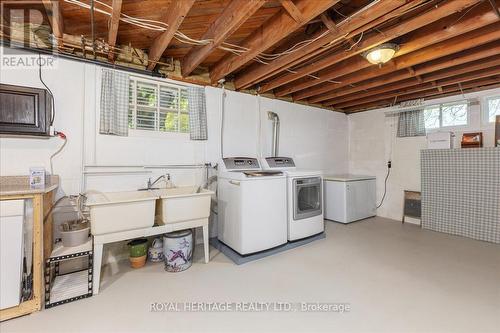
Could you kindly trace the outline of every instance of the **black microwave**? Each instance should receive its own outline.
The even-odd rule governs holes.
[[[10,85],[0,84],[0,135],[29,136],[50,136],[50,130],[52,102],[52,98],[48,91],[44,89]]]

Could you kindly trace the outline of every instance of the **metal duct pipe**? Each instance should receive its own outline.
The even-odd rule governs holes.
[[[268,119],[273,121],[273,127],[272,148],[272,157],[278,157],[279,153],[279,140],[280,124],[280,120],[278,114],[270,111],[268,111]]]

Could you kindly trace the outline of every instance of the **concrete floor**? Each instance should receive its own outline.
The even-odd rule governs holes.
[[[343,226],[327,221],[327,238],[290,251],[240,266],[235,265],[214,249],[211,253],[211,262],[207,265],[201,263],[202,251],[197,250],[196,263],[187,271],[180,273],[165,273],[161,264],[150,264],[143,269],[135,270],[128,268],[126,262],[118,266],[118,272],[112,275],[108,272],[98,296],[65,305],[2,323],[0,332],[126,332],[169,331],[224,332],[326,331],[353,332],[498,332],[500,325],[500,245],[493,244],[422,230],[417,226],[379,218],[375,218]],[[150,312],[152,302],[280,302],[298,302],[349,303],[351,309],[348,313],[328,312]]]

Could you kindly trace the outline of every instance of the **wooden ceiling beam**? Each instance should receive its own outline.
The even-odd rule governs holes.
[[[334,21],[328,16],[326,12],[325,12],[320,15],[320,17],[322,22],[330,32],[334,34],[338,34],[339,30],[336,25]]]
[[[399,24],[411,33],[404,38],[409,39],[404,43],[396,54],[397,58],[416,50],[445,40],[450,38],[485,26],[486,25],[497,21],[496,17],[491,12],[487,6],[483,5],[478,6],[467,12],[467,14],[459,13],[449,16],[448,12],[436,12],[444,7],[439,7],[433,11],[429,11],[423,15],[412,18]],[[337,59],[344,60],[340,63],[334,62],[334,65],[315,73],[320,79],[311,79],[305,78],[301,81],[290,84],[280,88],[274,91],[275,95],[281,97],[300,91],[295,98],[299,100],[316,95],[318,90],[324,92],[328,91],[327,87],[332,85],[327,83],[320,87],[306,91],[301,91],[335,79],[341,76],[361,69],[375,66],[363,58],[359,57],[353,60],[346,60],[345,55],[339,52]],[[434,14],[439,15],[439,17],[435,16],[429,24],[415,25],[417,19],[426,15]],[[390,34],[392,30],[398,31],[399,26],[389,28],[384,31],[386,35]],[[370,39],[375,40],[384,36],[375,35]],[[407,23],[410,21],[414,22],[411,26]],[[364,44],[360,43],[360,47],[364,49]],[[371,43],[367,38],[364,43]],[[461,4],[464,2],[459,1],[454,4]]]
[[[403,22],[398,23],[381,31],[373,34],[360,40],[356,48],[351,50],[340,50],[318,61],[305,66],[299,69],[294,73],[286,74],[270,81],[264,84],[261,88],[261,92],[266,92],[297,80],[308,75],[315,73],[351,57],[408,33],[447,16],[451,13],[459,12],[479,2],[481,0],[463,0],[457,1],[446,2],[441,6],[409,19]],[[300,90],[297,88],[292,88],[288,94]],[[277,96],[284,96],[283,91],[279,91]],[[321,83],[325,81],[312,79],[312,81]],[[318,75],[322,78],[322,74]]]
[[[113,62],[115,54],[114,47],[116,44],[119,24],[121,12],[122,4],[122,0],[113,0],[112,5],[112,12],[109,24],[108,40],[108,44],[110,48],[108,55],[108,59]]]
[[[426,100],[444,97],[457,94],[462,92],[467,93],[500,87],[500,75],[494,76],[469,82],[460,86],[457,84],[442,88],[442,93],[436,91],[435,88],[420,92],[406,95],[402,95],[397,98],[399,102],[416,99],[425,98]],[[356,106],[357,107],[348,108],[343,111],[348,114],[366,111],[372,109],[387,107],[392,105],[394,101],[394,98],[390,98],[382,101],[374,102]]]
[[[393,72],[402,69],[456,53],[466,50],[472,47],[482,45],[500,39],[499,30],[500,22],[492,25],[449,39],[437,44],[431,45],[416,51],[397,58],[391,64],[385,65],[381,68],[367,68],[362,76],[355,72],[351,75],[339,79],[343,82],[337,85],[333,84],[327,84],[322,87],[317,87],[313,88],[315,97],[309,98],[308,101],[323,101],[338,96],[335,91],[349,84],[356,83],[368,78],[372,78]],[[296,96],[304,96],[306,92],[299,92]],[[311,91],[307,91],[307,95],[311,94]],[[474,43],[470,42],[474,39]]]
[[[395,63],[392,68],[384,67],[379,71],[369,68],[349,75],[342,78],[342,83],[337,85],[335,89],[328,93],[316,96],[307,100],[311,103],[317,103],[323,101],[333,101],[331,99],[369,89],[382,85],[395,82],[409,78],[412,76],[404,70],[393,71],[396,67]],[[429,61],[415,69],[415,75],[420,75],[441,70],[447,68],[462,64],[468,63],[500,54],[500,43],[494,42],[482,46],[452,54],[448,53],[437,59]],[[352,87],[347,87],[355,82],[357,84]]]
[[[300,23],[304,22],[305,18],[303,16],[301,12],[295,5],[292,0],[280,0],[280,2],[282,6],[286,11],[296,22],[300,24]]]
[[[486,5],[480,5],[466,14],[468,15],[457,21],[457,17],[452,16],[419,30],[411,36],[409,41],[403,45],[396,55],[396,57],[393,61],[406,54],[414,51],[420,47],[421,48],[456,36],[484,26],[488,24],[496,21],[494,16]],[[335,89],[342,87],[344,84],[336,86],[330,83],[325,83],[320,86],[315,86],[320,82],[327,80],[335,80],[340,81],[336,78],[366,68],[373,68],[373,73],[377,72],[381,75],[388,73],[394,62],[383,65],[382,68],[375,68],[363,58],[357,58],[344,61],[330,68],[319,73],[321,79],[316,81],[314,80],[305,80],[299,83],[297,82],[288,90],[286,86],[275,91],[276,96],[285,95],[294,89],[298,92],[292,96],[296,100],[301,100],[306,98],[323,94]],[[349,82],[348,84],[360,81],[355,78],[353,82]],[[430,39],[428,35],[434,36]]]
[[[62,41],[64,33],[64,20],[60,3],[60,1],[54,0],[43,0],[43,4],[47,12],[47,15],[51,24],[52,32],[57,41],[58,46],[62,45]]]
[[[168,25],[167,30],[163,32],[155,38],[149,50],[149,61],[148,70],[152,70],[155,68],[156,64],[170,43],[175,33],[195,2],[195,0],[183,0],[181,1],[172,1],[168,8],[165,16],[162,21]]]
[[[243,41],[241,46],[250,50],[238,56],[233,54],[229,55],[225,57],[213,66],[210,71],[210,77],[213,84],[220,79],[240,68],[252,60],[258,55],[271,47],[294,31],[326,10],[337,3],[340,0],[317,0],[313,1],[305,0],[299,0],[294,3],[304,18],[304,22],[298,23],[283,9],[269,19],[259,28]]]
[[[336,27],[339,31],[336,33],[329,33],[325,34],[325,31],[320,31],[311,38],[312,42],[293,53],[282,56],[266,65],[260,64],[254,64],[235,77],[234,84],[237,89],[247,88],[254,84],[263,80],[285,69],[316,56],[326,51],[325,46],[331,47],[331,43],[335,44],[337,41],[341,41],[343,36],[347,34],[358,34],[386,20],[399,15],[410,8],[419,4],[423,0],[415,0],[405,5],[405,1],[398,0],[396,1],[382,1],[376,2],[360,10],[353,14],[347,19],[337,24]]]
[[[420,83],[429,83],[436,82],[437,86],[441,85],[438,81],[450,77],[464,74],[494,67],[500,66],[500,57],[492,57],[494,58],[489,58],[482,61],[478,61],[471,64],[469,63],[447,68],[434,73],[431,73],[421,77],[419,76],[421,79],[416,83],[414,78],[415,74],[411,75],[408,79],[397,81],[395,83],[384,85],[385,84],[380,84],[375,88],[364,91],[359,91],[324,103],[324,105],[336,105],[374,96],[405,88],[411,87]]]
[[[437,87],[438,86],[442,87],[489,77],[496,75],[500,75],[500,65],[495,67],[488,67],[481,70],[468,72],[464,74],[456,75],[452,74],[448,78],[440,80],[430,80],[423,83],[411,86],[407,88],[397,88],[391,91],[384,92],[366,97],[339,103],[332,104],[335,107],[345,109],[353,107],[357,105],[364,104],[377,101],[417,92]]]
[[[201,39],[203,40],[210,39],[214,41],[209,44],[195,47],[182,59],[181,66],[182,75],[185,77],[191,74],[195,68],[199,65],[218,47],[258,10],[266,1],[264,0],[232,0],[224,9],[220,15],[210,26]]]

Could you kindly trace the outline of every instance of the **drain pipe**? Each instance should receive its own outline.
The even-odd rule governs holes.
[[[279,153],[279,138],[280,124],[280,120],[278,114],[270,111],[268,111],[268,119],[273,121],[273,127],[272,148],[272,156],[274,157],[278,157]]]

